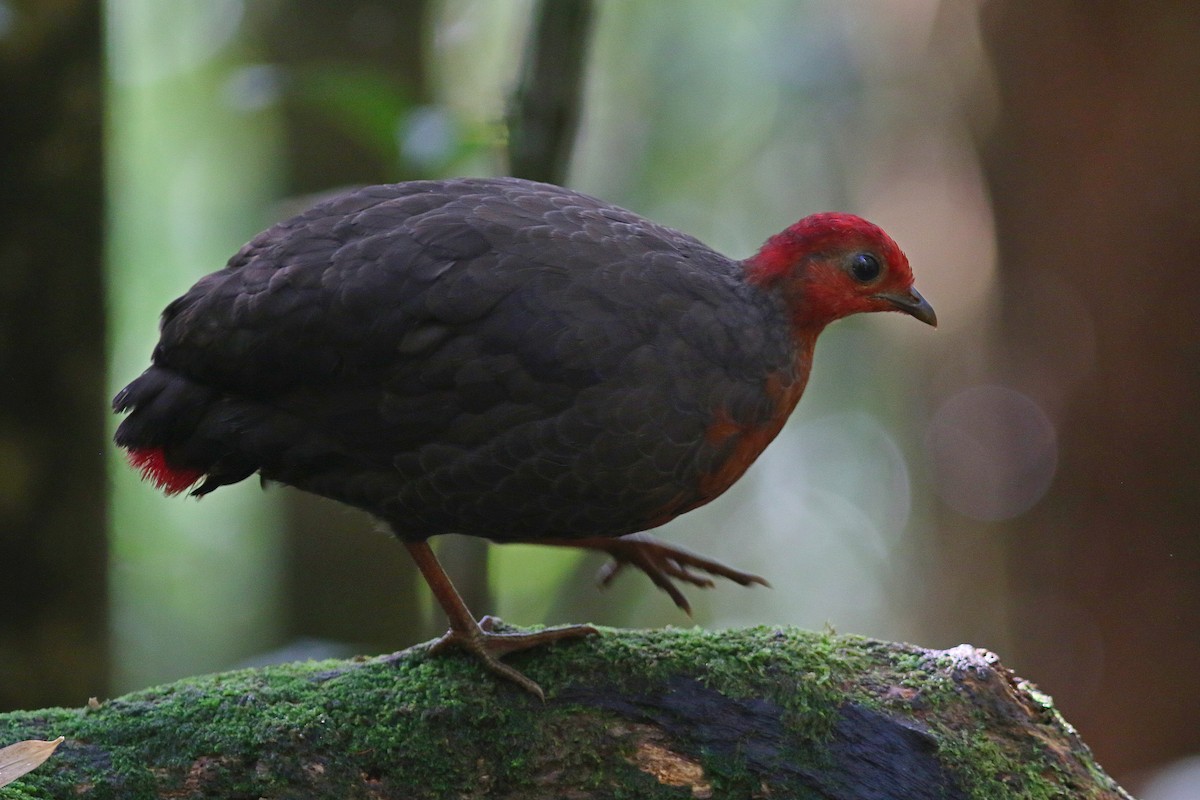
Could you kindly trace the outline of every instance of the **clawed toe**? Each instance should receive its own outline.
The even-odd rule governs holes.
[[[540,686],[517,670],[498,660],[507,654],[563,639],[592,635],[599,633],[594,627],[587,625],[564,626],[532,632],[494,632],[498,618],[488,616],[477,622],[463,601],[426,541],[414,541],[404,543],[450,621],[450,629],[429,647],[430,654],[439,654],[450,648],[464,650],[477,658],[492,672],[515,683],[543,700],[544,694]]]
[[[490,671],[515,683],[545,701],[544,692],[537,683],[514,668],[500,661],[505,655],[565,639],[569,639],[598,634],[598,630],[590,625],[576,625],[556,627],[532,632],[497,633],[492,631],[498,618],[488,616],[468,630],[451,629],[432,644],[429,650],[430,654],[439,654],[450,648],[466,651],[477,658]]]
[[[616,539],[589,539],[576,545],[609,553],[613,560],[600,569],[597,580],[601,586],[608,586],[625,567],[632,565],[647,575],[653,583],[669,595],[676,605],[690,615],[690,605],[674,581],[679,581],[703,588],[710,588],[715,585],[711,576],[725,578],[744,586],[755,584],[769,586],[768,582],[760,576],[738,570],[685,549],[662,542],[644,534],[633,534]]]

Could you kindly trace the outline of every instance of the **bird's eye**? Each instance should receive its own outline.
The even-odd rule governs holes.
[[[881,266],[879,260],[873,255],[869,253],[858,253],[851,257],[850,269],[854,278],[861,283],[868,283],[878,278],[881,273]]]

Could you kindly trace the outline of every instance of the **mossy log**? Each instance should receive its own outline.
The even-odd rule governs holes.
[[[291,664],[195,678],[76,708],[0,714],[0,746],[24,739],[67,739],[49,761],[0,792],[2,798],[428,798],[940,798],[1126,798],[1043,694],[1001,666],[994,655],[965,645],[945,651],[787,628],[730,631],[603,629],[599,636],[514,655],[511,662],[546,688],[545,704],[462,656],[429,656],[424,645],[385,657]]]

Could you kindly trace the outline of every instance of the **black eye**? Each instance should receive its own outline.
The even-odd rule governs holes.
[[[851,257],[850,269],[854,278],[861,283],[868,283],[878,278],[881,273],[881,266],[879,260],[873,255],[869,253],[857,253]]]

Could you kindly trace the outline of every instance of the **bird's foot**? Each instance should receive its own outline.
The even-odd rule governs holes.
[[[601,586],[608,586],[623,568],[632,566],[644,572],[654,584],[666,592],[677,606],[690,616],[692,608],[673,580],[678,580],[703,588],[710,588],[715,584],[709,575],[725,578],[744,586],[755,584],[769,586],[768,582],[760,576],[742,571],[683,548],[672,545],[645,534],[632,534],[608,541],[608,547],[599,547],[614,559],[601,569],[598,579]]]
[[[710,576],[725,578],[744,586],[755,584],[770,586],[768,582],[760,576],[741,571],[686,549],[666,543],[646,534],[635,533],[615,538],[594,537],[576,540],[540,540],[540,543],[592,549],[607,553],[614,559],[601,569],[598,578],[600,586],[608,586],[620,571],[631,565],[646,574],[654,584],[667,593],[679,608],[691,616],[691,606],[674,581],[680,581],[707,589],[715,584]]]
[[[589,625],[575,625],[555,627],[533,632],[494,632],[493,628],[498,619],[486,615],[481,621],[464,630],[453,628],[432,644],[429,652],[436,655],[451,647],[464,650],[478,658],[488,670],[515,683],[545,701],[544,692],[538,684],[514,668],[500,661],[502,657],[511,653],[562,640],[598,634],[597,629]]]

